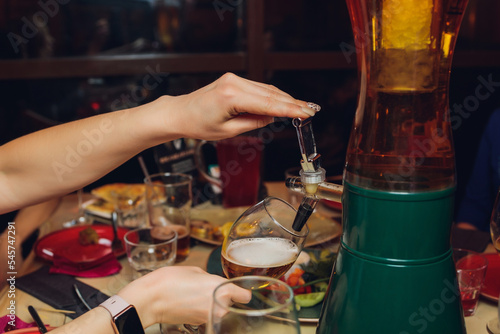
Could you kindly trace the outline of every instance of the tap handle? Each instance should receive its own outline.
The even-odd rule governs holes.
[[[304,120],[300,118],[294,118],[292,123],[296,129],[297,134],[301,153],[302,157],[301,164],[303,170],[307,172],[315,172],[320,166],[320,154],[317,153],[316,149],[316,145],[313,131],[311,118]]]

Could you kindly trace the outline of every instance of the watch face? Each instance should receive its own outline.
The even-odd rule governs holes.
[[[144,330],[137,312],[135,308],[131,307],[117,317],[115,317],[115,324],[120,334],[137,334],[144,333]]]

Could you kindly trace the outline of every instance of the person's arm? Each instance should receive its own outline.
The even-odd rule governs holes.
[[[8,246],[15,246],[15,265],[18,270],[18,274],[22,275],[27,268],[29,262],[25,267],[22,252],[22,244],[35,230],[51,216],[59,204],[60,200],[59,197],[42,203],[24,208],[17,213],[12,222],[16,224],[12,226],[18,226],[22,227],[11,230],[7,227],[0,235],[0,248],[3,252],[0,252],[0,263],[7,265],[10,259],[11,253],[8,252]],[[0,289],[7,284],[7,270],[3,270],[0,273]],[[15,241],[15,245],[11,244]]]
[[[227,280],[217,275],[209,274],[197,267],[174,266],[161,268],[130,283],[117,294],[128,303],[135,306],[144,328],[157,323],[184,324],[200,325],[208,321],[211,305],[212,294],[216,287]],[[84,333],[101,334],[114,334],[111,324],[111,316],[103,307],[97,307],[69,323],[52,331],[55,334],[69,333],[74,334]],[[251,297],[249,291],[229,284],[226,290],[227,302],[238,302],[245,303],[249,301]]]
[[[175,97],[164,96],[146,105],[96,116],[45,129],[14,140],[0,147],[0,213],[7,212],[73,191],[96,180],[145,149],[180,137],[214,140],[230,137],[261,127],[273,122],[274,117],[299,117],[306,118],[315,114],[315,110],[308,107],[306,102],[298,100],[274,87],[240,78],[232,74],[226,74],[214,82],[190,94]]]

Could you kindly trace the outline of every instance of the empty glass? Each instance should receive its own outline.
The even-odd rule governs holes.
[[[176,231],[167,226],[152,227],[141,228],[127,232],[124,237],[128,261],[130,265],[136,272],[136,277],[139,277],[156,269],[174,264],[176,259],[177,245],[177,235]]]

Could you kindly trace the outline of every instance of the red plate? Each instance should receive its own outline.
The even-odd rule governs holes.
[[[95,261],[107,255],[112,252],[111,247],[111,243],[113,239],[113,231],[111,226],[103,225],[94,225],[90,226],[96,231],[100,238],[98,244],[84,245],[79,244],[79,232],[89,227],[89,225],[85,226],[78,226],[60,230],[48,234],[37,241],[35,245],[35,254],[39,257],[46,260],[51,261],[56,254],[65,258],[75,263],[82,263]],[[128,230],[124,228],[118,228],[118,236],[123,244],[123,237]],[[116,255],[120,256],[125,254],[125,246],[122,253]]]
[[[498,301],[500,294],[500,254],[495,253],[484,254],[488,261],[488,265],[484,282],[481,293],[484,297],[493,301]]]

